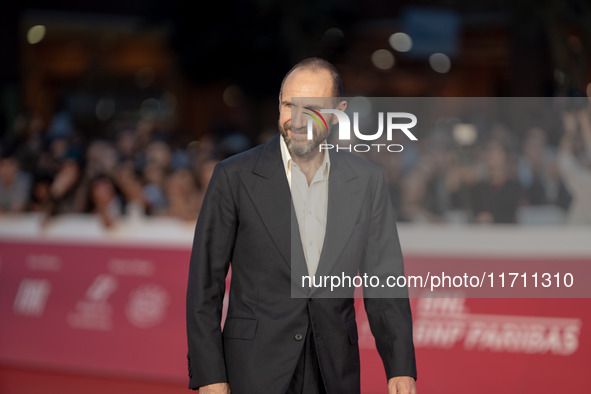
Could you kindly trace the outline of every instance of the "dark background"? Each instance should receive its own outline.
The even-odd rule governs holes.
[[[142,100],[169,92],[176,102],[173,120],[175,132],[195,138],[211,130],[239,129],[253,138],[275,124],[275,99],[282,76],[296,61],[311,55],[321,56],[335,63],[342,72],[347,95],[388,96],[530,96],[585,95],[590,76],[588,61],[591,37],[591,3],[583,0],[549,1],[526,0],[510,1],[387,1],[383,0],[355,1],[215,1],[203,2],[183,0],[156,1],[9,1],[3,1],[0,32],[3,60],[0,64],[2,99],[2,133],[11,133],[11,123],[19,110],[39,111],[46,122],[72,98],[88,110],[77,108],[77,122],[82,123],[89,134],[106,133],[124,121],[133,121]],[[415,53],[398,53],[388,45],[388,36],[399,31],[414,32]],[[446,53],[451,58],[451,69],[445,74],[436,72],[429,66],[428,55],[421,52],[419,37],[424,49]],[[93,119],[93,106],[105,95],[115,100],[116,114],[107,120]],[[394,67],[383,71],[372,64],[371,54],[378,49],[388,49],[395,57]],[[26,31],[35,24],[45,24],[47,31],[44,40],[34,45],[27,44]],[[138,72],[146,68],[152,82],[137,86]],[[231,105],[224,104],[223,93],[228,87]]]

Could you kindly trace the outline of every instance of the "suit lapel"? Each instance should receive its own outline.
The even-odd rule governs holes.
[[[275,245],[281,254],[286,264],[290,267],[292,256],[304,256],[299,239],[298,225],[292,221],[295,216],[289,188],[281,157],[279,142],[279,134],[265,144],[257,162],[252,170],[248,169],[241,172],[246,189],[256,208],[267,230]],[[296,239],[292,240],[293,228],[296,228],[297,244]],[[292,252],[292,244],[299,245],[299,251],[295,248]]]
[[[288,267],[293,270],[293,275],[308,275],[296,216],[287,179],[282,163],[278,134],[265,145],[257,162],[252,170],[246,169],[240,173],[246,189],[256,208],[269,234]],[[324,242],[316,275],[328,274],[340,255],[350,237],[361,208],[366,180],[359,176],[343,155],[330,151],[331,162],[329,180],[327,222]]]
[[[349,240],[359,214],[363,200],[362,190],[366,187],[364,183],[365,177],[359,177],[355,170],[342,154],[330,151],[330,158],[331,162],[329,180],[327,222],[324,242],[316,275],[325,275],[329,274]]]

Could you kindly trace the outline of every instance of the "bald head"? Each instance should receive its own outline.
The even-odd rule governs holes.
[[[340,79],[334,67],[324,60],[318,59],[307,59],[294,67],[286,76],[283,81],[279,97],[279,129],[290,152],[295,157],[308,160],[317,157],[319,144],[326,140],[330,131],[330,127],[337,123],[337,118],[332,114],[324,114],[325,126],[312,124],[312,139],[309,138],[308,119],[304,117],[302,111],[308,108],[331,108],[344,111],[346,107],[346,102],[340,98]]]
[[[336,68],[329,62],[323,59],[314,57],[303,60],[296,64],[285,76],[281,84],[280,95],[283,91],[283,88],[288,77],[296,71],[309,71],[317,73],[328,72],[332,81],[332,97],[342,97],[342,84],[340,75]]]

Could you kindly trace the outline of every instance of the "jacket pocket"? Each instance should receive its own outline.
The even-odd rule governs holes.
[[[255,335],[258,322],[256,319],[244,318],[239,318],[233,317],[226,320],[223,331],[223,337],[237,339],[252,340]]]
[[[347,323],[346,322],[347,333],[348,331],[349,340],[351,344],[357,344],[358,340],[358,336],[357,325],[355,320],[354,320]]]

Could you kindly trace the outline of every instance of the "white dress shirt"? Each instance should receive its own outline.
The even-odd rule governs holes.
[[[323,151],[324,156],[323,161],[309,185],[305,175],[293,160],[282,135],[280,139],[281,155],[291,192],[294,207],[298,223],[299,230],[309,275],[315,275],[318,265],[324,241],[326,230],[328,195],[328,180],[330,169],[329,153]]]

